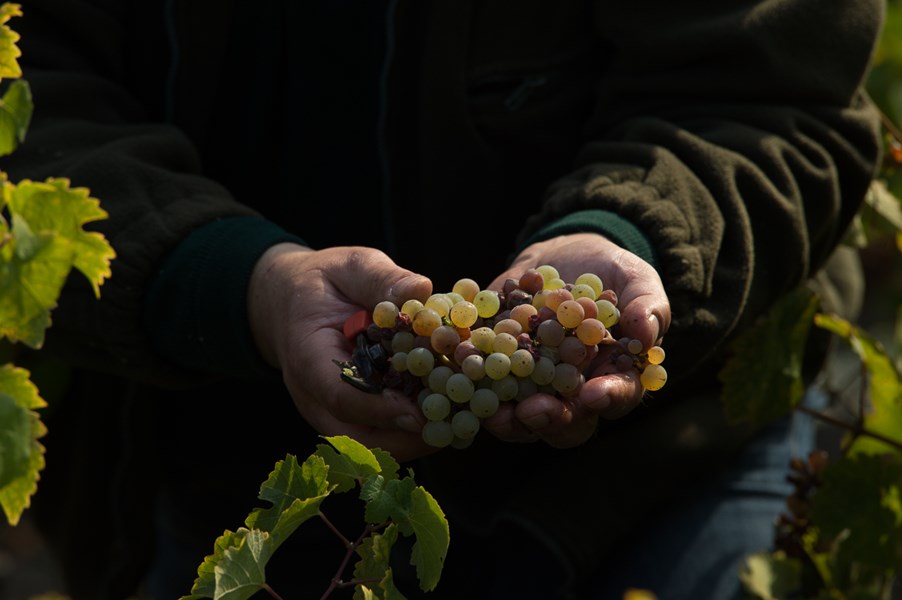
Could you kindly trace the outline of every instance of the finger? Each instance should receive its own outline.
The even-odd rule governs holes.
[[[344,254],[340,263],[325,273],[327,278],[343,295],[356,304],[370,308],[382,300],[389,300],[399,305],[409,299],[414,298],[425,301],[432,292],[432,282],[426,277],[402,268],[396,264],[384,253],[367,249],[348,249]]]
[[[500,405],[498,410],[494,415],[483,420],[482,427],[496,437],[504,442],[521,443],[535,442],[540,438],[536,433],[530,430],[515,417],[515,406],[513,402],[505,402]]]
[[[594,433],[597,427],[598,416],[583,409],[579,404],[571,399],[562,399],[543,394],[539,394],[521,401],[516,408],[516,417],[537,434],[540,438],[553,447],[560,448],[569,448],[585,443]]]
[[[578,402],[586,410],[606,419],[617,419],[629,413],[640,403],[644,390],[639,381],[638,372],[631,370],[630,371],[609,373],[594,377],[586,381],[581,388],[578,397]]]

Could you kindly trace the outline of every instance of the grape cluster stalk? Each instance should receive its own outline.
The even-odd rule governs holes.
[[[576,397],[585,381],[585,371],[595,368],[601,347],[607,347],[604,356],[614,371],[638,370],[643,388],[652,391],[662,388],[668,377],[663,365],[664,349],[657,345],[645,349],[639,340],[613,336],[620,317],[615,291],[604,288],[601,278],[592,273],[581,274],[572,284],[562,280],[557,269],[549,264],[527,270],[519,279],[507,279],[500,291],[483,289],[471,278],[457,280],[450,292],[433,294],[424,302],[412,299],[399,306],[389,300],[378,303],[372,311],[364,334],[369,356],[376,350],[388,357],[383,369],[367,369],[368,385],[374,389],[396,388],[415,398],[427,421],[422,431],[424,441],[431,446],[465,448],[472,443],[484,419],[493,416],[503,402],[519,401],[540,392],[563,398]]]

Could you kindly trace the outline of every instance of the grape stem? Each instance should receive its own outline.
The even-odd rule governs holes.
[[[342,576],[348,565],[355,551],[369,535],[386,527],[388,522],[375,525],[371,524],[367,524],[356,540],[352,541],[348,540],[328,519],[321,511],[319,515],[323,521],[339,538],[346,548],[346,552],[328,587],[319,600],[325,600],[334,590],[363,583],[379,581],[378,579],[370,580],[359,580],[343,581]]]
[[[901,452],[902,452],[902,443],[879,433],[868,430],[859,423],[853,424],[836,418],[814,409],[802,405],[798,405],[796,410],[829,424],[845,429],[853,433],[854,437],[865,436],[873,438],[886,444]]]

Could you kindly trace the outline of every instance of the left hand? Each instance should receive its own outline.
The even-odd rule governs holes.
[[[605,287],[616,291],[621,317],[619,324],[620,336],[639,339],[645,349],[660,343],[670,324],[670,306],[658,273],[650,264],[600,235],[591,232],[560,236],[531,245],[517,257],[510,268],[495,279],[490,288],[500,290],[506,278],[519,278],[527,269],[546,264],[555,265],[564,281],[572,282],[581,274],[589,272],[600,276]],[[568,400],[546,394],[538,394],[516,403],[503,403],[498,412],[484,423],[487,430],[505,441],[530,441],[539,438],[556,447],[571,447],[584,443],[594,434],[599,418],[614,419],[624,416],[637,406],[644,392],[637,371],[619,372],[606,360],[602,349],[577,396]]]

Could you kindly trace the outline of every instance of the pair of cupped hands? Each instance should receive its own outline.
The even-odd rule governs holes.
[[[263,357],[282,372],[283,380],[302,417],[322,435],[348,435],[370,447],[381,447],[403,462],[436,451],[424,443],[420,433],[425,420],[413,399],[395,390],[385,390],[377,397],[340,382],[334,360],[347,358],[350,350],[342,329],[346,319],[363,308],[370,309],[383,299],[400,305],[411,297],[424,301],[433,291],[430,279],[398,266],[382,251],[364,247],[338,247],[315,251],[299,245],[287,243],[271,247],[256,264],[249,287],[248,306],[252,334]],[[581,233],[557,237],[528,246],[488,288],[499,290],[507,278],[518,278],[527,270],[547,263],[555,266],[565,281],[572,281],[582,273],[596,273],[617,295],[621,312],[620,335],[640,339],[646,349],[659,342],[670,324],[670,307],[660,278],[654,267],[599,234]],[[505,442],[532,442],[541,440],[554,447],[565,448],[580,445],[592,436],[600,419],[616,419],[630,412],[639,402],[644,392],[636,371],[619,372],[600,362],[573,399],[565,399],[541,393],[520,401],[502,403],[497,413],[483,422],[481,427]]]

